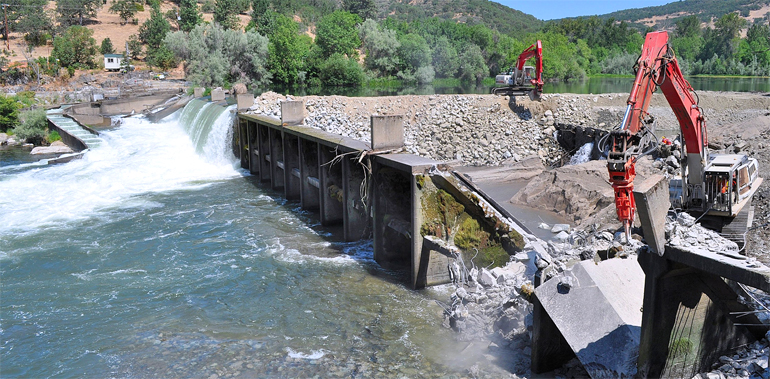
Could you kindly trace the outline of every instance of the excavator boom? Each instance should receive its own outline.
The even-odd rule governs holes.
[[[633,196],[636,160],[654,151],[658,141],[654,134],[654,118],[647,112],[654,92],[659,86],[677,118],[686,152],[680,159],[681,167],[681,179],[677,179],[680,193],[671,202],[686,211],[734,218],[749,201],[762,181],[756,174],[758,170],[756,160],[745,156],[708,154],[707,147],[706,121],[693,89],[684,77],[669,42],[667,32],[651,32],[646,35],[641,54],[635,66],[636,74],[627,102],[627,106],[623,119],[618,127],[610,132],[607,139],[608,165],[610,180],[614,190],[618,218],[623,223],[627,236],[634,219],[636,208]]]

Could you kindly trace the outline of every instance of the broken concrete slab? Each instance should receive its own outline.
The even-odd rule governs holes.
[[[666,238],[665,233],[666,215],[670,207],[668,181],[663,175],[655,174],[635,187],[633,193],[639,217],[647,244],[656,253],[662,256],[665,251]]]
[[[556,328],[592,378],[608,378],[633,377],[636,373],[636,363],[640,338],[644,282],[644,273],[635,260],[611,259],[597,264],[590,261],[581,262],[559,276],[540,285],[535,291],[538,302],[552,322],[552,326],[540,322],[533,330],[533,371],[537,373],[544,367],[534,367],[545,361],[566,360],[570,358],[562,352],[555,352],[541,336],[554,335],[555,331],[545,329]]]

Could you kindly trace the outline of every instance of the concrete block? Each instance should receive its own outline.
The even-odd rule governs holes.
[[[403,115],[379,116],[372,115],[371,118],[371,146],[373,150],[396,149],[403,147],[405,138],[404,135]]]
[[[212,102],[223,101],[225,100],[225,93],[223,89],[221,88],[216,88],[211,91],[211,100]]]
[[[205,92],[205,88],[201,87],[195,87],[193,91],[194,91],[194,97],[197,98],[203,97],[203,95]]]
[[[597,264],[592,261],[585,261],[578,264],[570,271],[565,272],[571,279],[562,278],[547,281],[535,289],[535,295],[552,322],[589,373],[592,378],[633,377],[636,373],[636,362],[640,339],[644,285],[644,273],[635,260],[611,259]],[[549,347],[538,345],[533,350],[532,362],[541,362],[543,357],[535,357],[541,350],[546,351]],[[533,340],[543,340],[538,336],[533,335]],[[564,282],[569,282],[570,286],[565,286]],[[539,330],[534,330],[533,334],[538,334]]]
[[[304,103],[301,101],[282,101],[281,104],[281,123],[285,126],[289,126],[302,125],[304,121]]]
[[[667,179],[662,175],[654,175],[635,187],[633,193],[639,217],[647,244],[659,255],[663,255],[665,251],[665,227],[666,215],[670,207],[669,194],[669,184]]]
[[[254,104],[254,95],[250,93],[246,93],[248,94],[240,94],[236,95],[236,99],[237,107],[238,110],[245,110],[253,106]]]

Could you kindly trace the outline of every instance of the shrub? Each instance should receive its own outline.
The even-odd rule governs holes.
[[[334,86],[349,86],[360,85],[363,80],[363,70],[354,58],[345,58],[342,54],[336,53],[330,57],[321,65],[319,75],[324,84]]]
[[[18,104],[14,98],[9,96],[0,96],[0,132],[5,132],[10,129],[14,128],[19,122]]]
[[[205,13],[213,13],[216,8],[215,2],[212,0],[205,0],[201,6],[201,11]]]
[[[57,131],[53,131],[48,134],[47,139],[48,143],[53,143],[53,142],[61,140],[61,137]]]
[[[36,145],[41,145],[47,135],[46,131],[47,127],[47,118],[45,110],[40,109],[23,112],[20,117],[23,122],[14,129],[15,134],[21,139]]]

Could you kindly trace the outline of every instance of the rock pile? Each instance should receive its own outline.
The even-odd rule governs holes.
[[[716,232],[705,228],[696,222],[694,217],[686,213],[678,213],[675,222],[666,222],[666,239],[670,245],[681,248],[694,248],[704,249],[716,253],[738,255],[739,251],[739,247],[735,242],[725,239]]]
[[[312,96],[298,98],[286,97],[269,92],[255,99],[254,106],[247,112],[280,118],[280,101],[291,99],[304,101],[306,109],[305,125],[368,142],[370,138],[370,115],[404,115],[406,150],[412,153],[442,161],[452,161],[461,165],[480,166],[495,166],[507,161],[518,161],[530,156],[539,156],[545,165],[552,166],[560,162],[563,153],[553,138],[554,113],[548,110],[543,118],[537,120],[529,108],[510,104],[503,98],[492,95],[450,95],[350,98],[335,96],[322,97]]]
[[[718,362],[714,363],[712,371],[698,374],[692,379],[714,379],[737,378],[766,378],[770,377],[770,372],[768,358],[770,355],[770,332],[768,332],[763,339],[752,344],[738,348],[733,355],[720,357]]]

